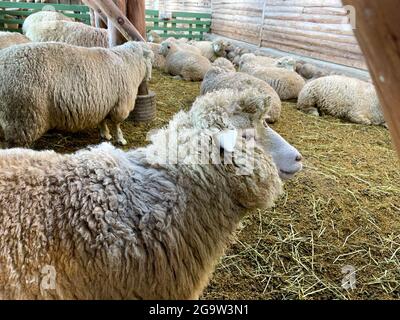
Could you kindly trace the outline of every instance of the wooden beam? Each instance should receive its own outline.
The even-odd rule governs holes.
[[[397,0],[343,0],[343,4],[352,6],[356,9],[355,33],[365,57],[378,92],[385,117],[387,123],[394,143],[400,156],[400,92],[399,88],[400,78],[400,13]]]
[[[107,17],[112,23],[121,33],[127,40],[136,40],[145,42],[145,39],[135,27],[127,18],[124,14],[112,0],[93,0],[100,9]]]

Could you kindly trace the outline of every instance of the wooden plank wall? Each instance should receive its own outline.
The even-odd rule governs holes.
[[[212,33],[218,34],[250,43],[323,60],[359,68],[366,69],[366,65],[361,51],[354,36],[352,27],[349,22],[346,10],[342,6],[341,0],[252,0],[248,1],[234,0],[212,0]]]
[[[170,12],[173,11],[198,12],[211,13],[211,0],[146,0],[146,9],[151,9]]]

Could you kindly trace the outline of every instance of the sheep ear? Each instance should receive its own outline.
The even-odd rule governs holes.
[[[220,148],[221,148],[228,152],[233,152],[236,144],[237,138],[238,133],[236,129],[232,130],[226,129],[216,134],[216,139]]]

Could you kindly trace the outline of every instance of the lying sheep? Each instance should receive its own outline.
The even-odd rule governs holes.
[[[183,49],[174,42],[165,41],[161,44],[161,48],[159,53],[165,57],[166,61],[165,68],[166,72],[172,75],[181,77],[185,80],[190,81],[201,81],[204,77],[205,73],[211,68],[211,64],[209,60],[203,56]]]
[[[53,41],[67,43],[73,45],[85,47],[101,47],[105,48],[109,47],[109,43],[107,29],[98,28],[87,25],[83,23],[66,21],[46,21],[32,24],[28,27],[25,34],[30,39],[35,42],[46,42]]]
[[[151,75],[151,61],[154,55],[143,43],[129,42],[123,45],[110,49],[77,47],[61,43],[39,43],[25,44],[0,50],[0,120],[1,133],[0,139],[5,141],[8,146],[27,146],[39,138],[46,132],[51,129],[73,132],[95,127],[100,124],[100,134],[104,138],[110,141],[111,137],[105,119],[109,119],[115,124],[117,140],[119,144],[126,144],[119,124],[126,119],[134,107],[138,88],[143,79],[148,79]]]
[[[281,112],[281,101],[278,95],[271,86],[264,81],[245,73],[232,71],[230,70],[217,67],[212,67],[206,74],[201,86],[200,93],[203,95],[209,92],[225,89],[232,89],[243,90],[253,88],[257,90],[261,93],[271,97],[270,107],[266,115],[266,121],[269,123],[274,123],[279,119]]]
[[[293,166],[290,170],[296,171],[301,168],[300,155],[295,149],[270,129],[263,126],[263,117],[268,107],[268,98],[253,91],[221,91],[198,98],[189,113],[181,112],[174,117],[166,128],[153,135],[152,141],[147,147],[124,152],[107,143],[71,154],[58,154],[52,151],[36,151],[25,149],[0,150],[0,209],[1,213],[0,234],[0,299],[198,299],[207,284],[215,266],[229,244],[241,218],[252,211],[270,207],[282,192],[282,183],[279,177],[280,165]],[[228,152],[235,161],[225,161],[219,147],[227,130],[235,131],[251,127],[260,134],[256,141],[237,135],[237,145]],[[195,160],[199,151],[207,155],[209,148],[193,149],[194,141],[199,139],[212,142],[210,149],[216,159],[206,166]],[[172,150],[178,150],[176,161],[165,157]],[[44,274],[50,279],[35,282],[30,280]]]
[[[223,40],[217,40],[213,41],[192,41],[188,43],[200,49],[202,55],[204,56],[212,62],[213,62],[219,57],[224,57],[225,55],[225,44]]]
[[[157,43],[153,43],[149,42],[147,44],[153,52],[154,56],[154,60],[152,65],[154,69],[155,68],[164,71],[165,71],[165,66],[166,60],[164,56],[159,53],[161,48],[161,45]]]
[[[217,58],[212,64],[212,66],[219,67],[225,70],[235,72],[236,70],[233,64],[228,59],[221,57],[219,58]]]
[[[295,71],[304,78],[308,80],[312,80],[316,79],[330,75],[332,75],[332,73],[324,69],[318,67],[312,64],[308,63],[301,62],[297,62],[295,67]]]
[[[239,63],[245,64],[252,63],[250,64],[255,64],[261,66],[276,66],[276,60],[277,59],[266,56],[264,56],[256,55],[252,53],[247,53],[241,55]]]
[[[201,50],[198,48],[188,43],[187,44],[187,39],[184,38],[180,39],[176,39],[172,37],[171,37],[167,39],[163,42],[169,43],[173,43],[178,47],[188,52],[191,52],[198,55],[201,55]],[[161,46],[163,43],[162,41]]]
[[[276,91],[282,101],[283,100],[296,99],[298,96],[305,83],[304,79],[294,71],[288,70],[288,68],[272,66],[261,66],[252,62],[250,62],[246,59],[241,59],[239,65],[239,70],[254,76],[266,82]]]
[[[385,121],[375,89],[372,84],[357,79],[341,76],[327,76],[308,82],[300,93],[297,105],[298,109],[313,115],[326,114],[356,123],[368,125],[385,125]]]
[[[70,21],[70,22],[74,21],[73,19],[66,16],[61,13],[54,11],[39,11],[28,16],[24,21],[22,28],[24,34],[26,34],[27,30],[33,25],[37,23],[49,21]]]
[[[19,44],[26,43],[30,42],[30,40],[22,34],[14,32],[1,32],[0,30],[0,50],[9,47],[13,45]]]

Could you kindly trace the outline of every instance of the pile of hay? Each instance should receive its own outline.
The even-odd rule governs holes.
[[[285,193],[273,209],[255,213],[244,220],[235,243],[222,259],[203,298],[246,299],[349,299],[381,299],[400,298],[400,178],[399,163],[391,144],[389,133],[385,128],[350,124],[329,117],[317,118],[296,111],[294,103],[283,103],[282,119],[273,127],[303,153],[305,168],[296,178],[285,185]],[[130,122],[124,123],[122,127],[129,144],[126,148],[146,145],[146,134],[150,129],[164,126],[174,114],[182,109],[187,110],[199,92],[199,83],[179,81],[155,71],[150,86],[157,94],[157,118],[150,123],[137,125]],[[54,149],[59,152],[70,152],[99,142],[98,130],[91,130],[83,133],[73,134],[49,133],[35,144],[35,149]],[[355,269],[355,288],[346,290],[341,285],[345,275],[341,269],[349,265]]]

